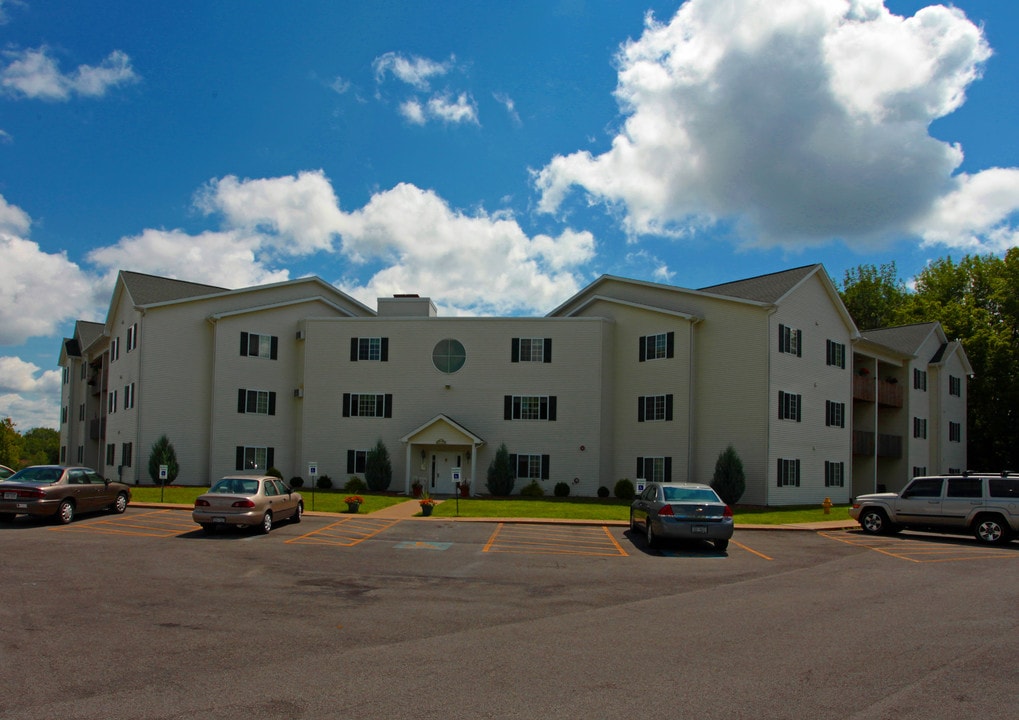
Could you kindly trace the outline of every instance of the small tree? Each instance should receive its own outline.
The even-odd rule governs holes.
[[[378,492],[388,490],[392,479],[392,468],[389,453],[383,441],[379,439],[375,447],[367,452],[365,464],[365,480],[370,490]]]
[[[729,505],[735,505],[743,495],[746,487],[744,470],[742,462],[733,446],[729,445],[718,457],[711,485],[725,503]]]
[[[512,493],[515,480],[515,474],[507,447],[504,442],[499,448],[487,471],[487,478],[486,487],[493,496],[507,496]]]
[[[170,484],[177,478],[179,471],[179,466],[174,446],[170,442],[164,433],[153,445],[148,464],[148,473],[154,484]],[[161,465],[167,465],[167,476],[165,483],[159,479],[159,470]]]

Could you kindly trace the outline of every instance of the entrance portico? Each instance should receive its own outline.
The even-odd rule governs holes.
[[[451,471],[455,468],[460,468],[462,482],[469,482],[471,494],[476,491],[476,451],[485,441],[445,415],[440,414],[403,437],[401,441],[405,444],[406,461],[405,492],[410,494],[414,483],[418,481],[428,493],[451,494],[456,492]]]

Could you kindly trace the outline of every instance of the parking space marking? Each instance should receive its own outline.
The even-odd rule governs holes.
[[[1019,559],[1019,554],[1010,548],[997,548],[982,546],[972,546],[953,541],[948,538],[927,539],[923,536],[914,537],[904,536],[871,536],[858,531],[820,532],[819,535],[854,546],[861,547],[898,559],[916,563],[949,562],[995,559]]]
[[[607,526],[569,526],[506,524],[500,522],[484,547],[482,552],[501,553],[572,555],[612,557],[625,557],[629,555],[610,533]]]
[[[395,546],[396,549],[404,549],[442,551],[447,549],[452,546],[451,542],[416,541],[415,541],[398,542]]]
[[[287,544],[309,544],[351,547],[377,535],[401,521],[364,518],[357,518],[352,516],[333,523],[323,528],[286,541]]]
[[[96,519],[86,519],[67,525],[49,528],[54,531],[75,532],[88,532],[92,533],[166,538],[176,536],[197,529],[196,525],[188,519],[184,520],[179,512],[168,510],[154,510],[149,512]]]
[[[738,547],[765,560],[771,561],[774,559],[768,556],[745,545],[735,540],[730,540],[730,544]]]

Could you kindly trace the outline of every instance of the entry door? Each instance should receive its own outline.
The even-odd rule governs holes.
[[[463,467],[461,463],[464,454],[458,451],[441,451],[432,453],[432,464],[431,481],[429,489],[429,493],[452,494],[456,491],[452,478],[452,469],[456,467]]]

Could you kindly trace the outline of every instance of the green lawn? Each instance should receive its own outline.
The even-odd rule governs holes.
[[[612,498],[513,498],[494,498],[446,499],[435,507],[433,515],[440,517],[471,517],[609,520],[626,521],[629,517],[629,502]],[[735,524],[783,524],[816,522],[834,520],[849,520],[848,505],[833,506],[830,514],[824,514],[823,509],[818,506],[779,508],[735,507]],[[208,488],[167,486],[164,490],[158,487],[142,486],[132,488],[133,502],[162,502],[189,505]],[[313,494],[309,488],[301,488],[306,510],[341,513],[346,511],[345,498],[350,494],[340,490],[316,490]],[[360,509],[360,513],[369,513],[410,499],[405,496],[362,494],[365,501]]]

